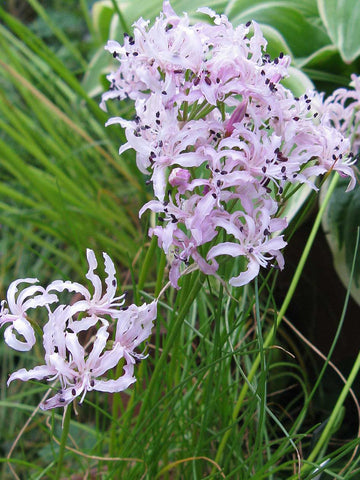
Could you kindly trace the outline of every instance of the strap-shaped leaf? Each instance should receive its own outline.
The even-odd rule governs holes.
[[[318,7],[320,15],[326,27],[329,36],[338,49],[344,62],[350,63],[356,59],[360,54],[360,4],[359,0],[318,0]]]
[[[326,236],[328,242],[333,255],[334,265],[337,272],[345,287],[349,285],[351,269],[355,251],[356,243],[357,229],[360,225],[360,187],[358,184],[353,191],[344,193],[349,180],[340,178],[338,182],[327,209],[323,218],[323,226]],[[354,299],[360,304],[360,263],[358,260],[355,266],[353,285],[351,292]],[[320,202],[324,196],[327,187],[327,183],[321,188]],[[357,257],[359,258],[359,251]]]

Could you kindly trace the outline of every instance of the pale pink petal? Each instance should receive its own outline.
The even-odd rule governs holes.
[[[31,325],[25,318],[18,318],[10,325],[5,329],[4,334],[4,339],[8,346],[16,350],[21,351],[29,351],[33,346],[36,342],[35,334]],[[22,341],[17,338],[14,332],[14,329],[18,334],[23,336],[25,341]]]
[[[257,261],[250,257],[247,267],[247,270],[243,272],[238,276],[237,277],[233,277],[229,280],[229,284],[235,287],[239,287],[247,284],[252,280],[258,275],[260,269],[260,265]]]
[[[54,374],[54,370],[53,370],[46,365],[40,365],[42,366],[37,366],[30,370],[26,370],[25,368],[20,369],[17,371],[12,373],[9,378],[7,382],[7,387],[12,381],[16,380],[27,381],[32,379],[37,380],[41,380]]]
[[[89,267],[88,272],[85,277],[90,280],[94,287],[93,298],[95,302],[99,300],[101,298],[102,290],[102,286],[101,281],[98,275],[94,273],[94,271],[97,267],[97,262],[96,257],[92,249],[87,249],[86,253]]]

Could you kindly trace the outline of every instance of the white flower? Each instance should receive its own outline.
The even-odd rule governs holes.
[[[24,283],[28,283],[33,284],[38,282],[38,279],[30,278],[16,280],[10,284],[7,294],[7,303],[9,308],[5,308],[5,301],[1,301],[0,320],[0,327],[6,323],[11,323],[5,330],[4,335],[5,342],[13,349],[21,351],[29,351],[36,342],[34,331],[26,316],[28,310],[37,308],[37,307],[51,304],[57,300],[56,295],[47,293],[44,288],[38,285],[33,285],[25,288],[16,296],[19,284]],[[24,341],[18,339],[16,333],[24,338]],[[34,294],[40,292],[37,296]]]
[[[66,291],[79,293],[85,298],[78,301],[71,306],[71,315],[81,312],[86,312],[90,315],[117,315],[120,307],[124,304],[124,294],[116,298],[117,282],[115,275],[115,268],[113,262],[107,254],[103,253],[105,268],[107,275],[105,280],[106,290],[104,294],[100,277],[93,272],[97,267],[97,261],[94,253],[91,249],[87,249],[87,257],[89,268],[88,272],[86,276],[91,282],[94,289],[93,294],[84,286],[76,282],[57,280],[53,282],[47,287],[47,291],[55,290],[59,292]]]

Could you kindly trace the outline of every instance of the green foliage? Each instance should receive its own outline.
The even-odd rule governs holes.
[[[346,0],[340,2],[336,0],[318,0],[318,5],[321,18],[326,28],[327,32],[333,43],[338,49],[344,62],[349,63],[353,62],[360,54],[360,34],[358,26],[360,21],[360,3],[356,0]]]
[[[338,274],[345,286],[349,285],[350,279],[350,275],[354,254],[359,260],[360,251],[356,243],[356,239],[357,231],[360,227],[360,189],[358,185],[351,191],[344,194],[347,184],[345,179],[340,179],[332,197],[323,219],[323,227],[327,237],[329,245],[333,254],[334,264]],[[355,267],[352,289],[353,298],[360,304],[360,264],[358,260]],[[326,192],[327,184],[322,190],[322,196]]]

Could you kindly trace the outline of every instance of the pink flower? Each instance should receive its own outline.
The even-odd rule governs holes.
[[[220,255],[241,256],[247,260],[247,270],[232,278],[230,282],[235,285],[241,285],[253,279],[258,273],[261,266],[283,266],[283,257],[280,250],[286,245],[280,231],[288,225],[286,219],[279,219],[284,194],[296,190],[292,186],[306,183],[316,190],[313,177],[334,170],[350,178],[349,189],[355,185],[354,161],[342,126],[352,121],[346,103],[356,104],[360,81],[351,95],[338,91],[332,108],[318,92],[308,91],[299,98],[279,82],[288,75],[290,57],[281,53],[273,59],[265,52],[266,42],[259,26],[254,21],[234,28],[225,15],[219,15],[207,7],[198,10],[212,20],[191,25],[187,14],[179,17],[165,0],[162,12],[152,25],[141,19],[135,23],[133,36],[124,38],[123,46],[111,40],[106,48],[119,60],[119,70],[110,77],[110,92],[104,94],[102,103],[113,97],[133,99],[136,116],[132,121],[116,117],[107,121],[108,125],[118,123],[124,128],[127,141],[120,149],[120,154],[129,148],[135,149],[137,165],[142,172],[150,175],[155,198],[141,208],[140,216],[147,208],[158,214],[158,225],[151,228],[148,234],[157,236],[159,246],[168,254],[172,253],[170,276],[172,285],[178,289],[178,281],[186,265],[193,262],[206,274],[216,274],[218,265],[215,259]]]
[[[117,284],[114,265],[109,256],[105,252],[103,254],[107,276],[105,280],[106,288],[105,294],[103,291],[102,284],[99,276],[93,272],[97,267],[97,261],[94,252],[87,248],[87,257],[89,268],[88,272],[86,276],[93,285],[93,294],[91,294],[87,288],[80,284],[75,282],[58,280],[54,281],[47,287],[47,291],[54,291],[61,292],[65,290],[81,294],[85,298],[74,303],[71,307],[71,316],[79,312],[86,312],[90,315],[117,315],[120,307],[124,304],[124,299],[125,295],[116,296]]]
[[[117,392],[124,390],[137,380],[134,375],[135,359],[140,360],[146,357],[143,353],[138,353],[134,350],[149,337],[157,314],[157,301],[138,307],[134,305],[123,307],[124,295],[116,297],[116,282],[114,265],[109,256],[104,253],[105,269],[107,275],[105,282],[107,291],[103,291],[100,277],[93,272],[98,265],[93,251],[88,249],[87,254],[89,268],[87,276],[94,288],[93,294],[79,283],[59,280],[50,284],[46,290],[38,286],[28,287],[21,292],[15,303],[15,294],[19,282],[36,283],[36,279],[26,279],[13,282],[9,288],[8,301],[12,314],[3,308],[1,314],[3,323],[13,321],[12,326],[25,337],[26,343],[5,335],[5,339],[10,338],[9,345],[22,350],[28,350],[36,342],[30,323],[25,318],[25,313],[29,308],[46,307],[48,314],[48,320],[43,329],[44,364],[36,366],[29,370],[23,368],[11,374],[8,381],[8,385],[15,380],[27,381],[31,379],[54,381],[60,381],[61,389],[40,406],[44,410],[65,406],[80,396],[80,404],[88,391]],[[71,305],[60,304],[52,311],[49,305],[58,301],[57,295],[48,293],[53,290],[74,292],[82,294],[84,298]],[[123,358],[125,362],[122,375],[115,379],[108,379],[107,375]],[[90,330],[93,334],[88,344],[84,345],[80,339],[80,333]],[[109,341],[110,321],[116,330],[115,340]],[[39,290],[42,294],[26,300]]]
[[[8,290],[7,297],[8,308],[5,308],[5,301],[1,302],[0,319],[0,326],[6,323],[11,323],[5,330],[4,333],[5,342],[13,349],[21,351],[29,351],[36,342],[34,331],[30,323],[27,319],[27,310],[54,303],[57,299],[56,295],[48,294],[40,285],[33,285],[25,288],[16,296],[18,289],[18,285],[22,283],[28,283],[33,284],[38,282],[38,279],[28,278],[17,280],[11,283]],[[24,341],[20,340],[17,335],[23,336]],[[34,294],[40,292],[37,296]]]

